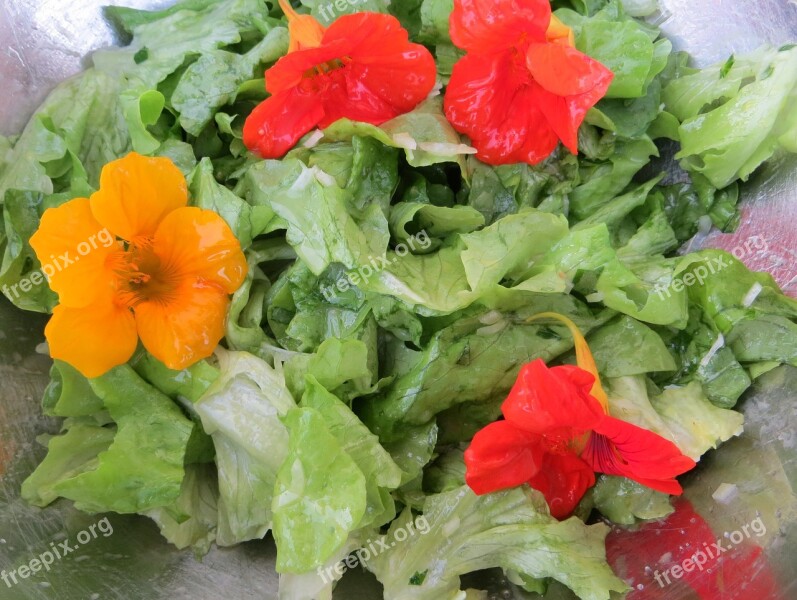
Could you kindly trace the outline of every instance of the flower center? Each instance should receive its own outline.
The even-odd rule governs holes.
[[[304,72],[302,81],[299,87],[304,91],[314,93],[319,91],[325,84],[324,78],[325,78],[346,67],[353,60],[349,57],[341,57],[319,64]]]
[[[151,238],[140,238],[127,245],[126,249],[111,256],[111,268],[116,277],[117,296],[126,307],[132,308],[143,302],[168,302],[174,298],[178,282],[178,278],[173,268],[169,268],[154,251]]]
[[[550,453],[557,454],[573,454],[580,455],[586,447],[592,431],[578,431],[566,428],[560,430],[548,433],[543,435],[547,449]]]

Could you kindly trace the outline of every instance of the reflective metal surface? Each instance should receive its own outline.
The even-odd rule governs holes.
[[[742,406],[747,418],[745,434],[705,457],[696,471],[685,479],[685,500],[671,519],[632,530],[616,527],[608,542],[615,569],[635,586],[628,599],[637,600],[698,598],[691,589],[700,589],[703,600],[797,599],[797,376],[797,369],[780,368],[762,377],[747,394]],[[152,522],[144,518],[109,515],[113,534],[102,534],[41,571],[9,587],[0,579],[0,600],[208,599],[272,599],[278,597],[272,541],[251,542],[229,550],[214,549],[200,561],[165,544]],[[34,438],[57,429],[57,422],[41,417],[39,400],[47,381],[48,360],[34,351],[42,339],[44,317],[20,313],[0,299],[0,569],[12,570],[62,542],[73,544],[78,534],[100,521],[104,515],[83,515],[62,501],[44,510],[29,507],[19,499],[19,486],[45,453]],[[4,91],[0,109],[0,134],[18,132],[49,89],[83,67],[87,52],[115,41],[100,13],[101,0],[0,0],[0,82]],[[777,45],[797,39],[797,5],[791,0],[663,0],[659,23],[679,48],[691,51],[699,65],[722,59],[732,52],[746,52],[765,42]],[[730,235],[712,233],[692,243],[733,249],[753,236],[765,236],[769,248],[743,257],[751,267],[772,272],[784,288],[797,296],[797,160],[792,159],[763,168],[744,188],[743,220],[738,232]],[[653,575],[672,567],[689,548],[704,545],[713,537],[729,540],[760,517],[767,533],[751,536],[697,573],[659,585]],[[365,575],[353,576],[338,588],[335,598],[360,600],[381,599],[378,585]],[[484,576],[478,581],[491,583],[491,598],[529,597],[509,587],[500,577]],[[118,3],[141,8],[168,5],[168,0],[130,0]],[[553,585],[548,597],[569,598],[569,593]]]

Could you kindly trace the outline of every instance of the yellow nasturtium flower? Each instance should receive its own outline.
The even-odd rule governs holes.
[[[172,369],[182,369],[211,354],[223,336],[230,295],[239,288],[246,276],[247,266],[240,244],[226,222],[215,212],[189,206],[186,180],[170,159],[130,154],[103,167],[99,190],[89,198],[77,198],[44,212],[39,228],[29,241],[43,265],[59,255],[73,257],[50,276],[49,285],[60,297],[45,331],[52,357],[69,363],[87,377],[96,377],[131,359],[139,339],[151,354]],[[95,241],[100,231],[106,234],[108,243],[88,245],[88,240]],[[75,248],[92,248],[75,256]]]

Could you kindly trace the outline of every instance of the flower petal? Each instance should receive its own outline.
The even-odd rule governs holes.
[[[554,14],[552,14],[549,26],[546,32],[546,37],[549,42],[557,44],[561,44],[571,46],[575,46],[575,37],[572,29],[567,26]]]
[[[508,52],[490,56],[465,55],[455,66],[444,98],[446,115],[456,130],[470,137],[473,145],[478,151],[477,157],[483,161],[493,165],[521,162],[536,164],[547,158],[558,144],[558,138],[535,103],[531,79],[525,68],[518,70],[513,64],[512,54]]]
[[[188,199],[186,182],[183,175],[170,159],[161,157],[146,157],[131,151],[127,156],[109,163],[102,168],[99,191],[90,196],[91,210],[97,220],[115,235],[129,241],[139,237],[153,235],[160,221],[171,211],[187,205]]]
[[[260,103],[247,118],[243,130],[243,141],[247,148],[265,158],[280,158],[293,147],[300,138],[316,126],[324,116],[323,106],[317,94],[312,91],[305,91],[295,88],[277,94]]]
[[[436,82],[436,66],[432,54],[422,45],[409,42],[408,33],[394,16],[371,13],[357,13],[343,16],[331,25],[324,39],[325,43],[335,44],[339,40],[345,40],[352,46],[348,57],[351,61],[343,70],[349,102],[345,103],[327,101],[325,105],[327,114],[325,121],[330,123],[342,117],[356,119],[356,113],[349,112],[356,109],[363,96],[374,95],[390,107],[392,114],[385,113],[367,121],[378,124],[411,110],[428,97]]]
[[[572,48],[555,44],[537,44],[531,46],[527,55],[527,63],[535,80],[541,86],[536,95],[537,105],[561,140],[572,153],[576,154],[578,150],[577,142],[578,130],[588,111],[606,94],[614,74],[600,63]]]
[[[239,242],[225,221],[215,212],[194,207],[185,207],[176,210],[167,215],[159,226],[154,238],[153,249],[161,260],[165,272],[173,273],[180,278],[192,277],[216,284],[227,294],[235,292],[244,281],[248,268],[247,263]]]
[[[282,58],[266,74],[267,91],[275,95],[297,88],[310,95],[323,106],[323,114],[310,127],[317,124],[323,128],[343,117],[377,125],[413,109],[429,95],[436,81],[436,67],[431,53],[423,46],[409,42],[408,33],[394,16],[374,13],[358,13],[340,17],[326,31],[320,47],[294,52]]]
[[[569,96],[583,94],[593,89],[602,78],[607,69],[598,62],[574,48],[551,43],[537,43],[529,46],[526,52],[526,64],[535,80],[546,90],[558,96]]]
[[[69,201],[56,208],[47,209],[42,216],[39,228],[30,239],[30,244],[42,264],[42,272],[49,277],[50,288],[58,294],[61,305],[73,307],[83,307],[93,302],[105,287],[110,289],[112,275],[105,265],[107,257],[119,249],[119,245],[109,231],[96,220],[91,211],[89,199],[78,198]]]
[[[325,42],[317,48],[305,48],[288,54],[280,58],[265,74],[266,90],[273,96],[292,89],[300,85],[304,79],[313,78],[308,73],[320,65],[349,55],[353,45],[347,40],[340,39],[333,42]]]
[[[528,481],[530,486],[543,493],[549,506],[551,515],[558,519],[562,519],[571,514],[587,490],[595,484],[595,478],[593,470],[575,454],[567,453],[562,454],[546,453],[543,458],[542,469]]]
[[[84,307],[76,308],[59,305],[55,307],[52,317],[44,330],[52,358],[62,360],[70,364],[88,378],[98,377],[116,366],[126,363],[132,357],[137,345],[136,325],[132,313],[126,308],[115,303],[109,293],[101,295],[94,303]]]
[[[524,36],[529,41],[544,41],[551,18],[551,10],[549,0],[454,0],[454,8],[450,17],[450,36],[455,45],[465,50],[483,53],[490,53],[516,46]]]
[[[603,409],[603,413],[608,413],[608,399],[600,381],[599,374],[594,358],[588,345],[583,335],[575,323],[567,317],[558,313],[552,312],[544,312],[533,316],[525,321],[529,323],[544,319],[554,319],[565,325],[573,338],[577,364],[579,368],[593,375],[594,381],[591,391],[591,395],[599,402]]]
[[[523,484],[539,470],[541,464],[543,451],[538,437],[518,429],[506,421],[498,421],[488,425],[476,434],[464,455],[466,468],[466,482],[476,494],[483,494],[513,487]]]
[[[227,294],[214,284],[200,282],[187,279],[174,291],[173,298],[168,301],[148,301],[138,304],[135,309],[135,319],[139,336],[146,349],[169,368],[177,370],[183,369],[212,354],[223,336],[229,301]]]
[[[694,468],[696,462],[684,455],[674,443],[648,430],[606,415],[595,428],[581,456],[594,470],[611,475],[622,475],[654,489],[669,494],[680,494],[683,489],[674,478]]]
[[[310,15],[301,15],[297,13],[288,0],[279,0],[279,5],[287,17],[290,37],[289,53],[307,47],[317,47],[321,42],[325,29],[315,18]]]
[[[540,435],[556,433],[565,428],[577,431],[591,430],[602,419],[603,411],[599,404],[589,393],[595,378],[583,369],[569,365],[548,368],[542,359],[537,359],[521,367],[516,381],[501,409],[506,419],[521,429]]]

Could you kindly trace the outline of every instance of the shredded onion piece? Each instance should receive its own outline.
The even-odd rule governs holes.
[[[703,358],[700,362],[700,367],[705,367],[710,361],[717,352],[723,347],[725,342],[723,334],[719,334],[718,338],[711,347],[708,352]]]
[[[763,289],[763,287],[759,282],[755,282],[751,288],[747,293],[744,298],[742,302],[743,307],[748,308],[751,306]]]
[[[502,312],[494,310],[480,316],[479,319],[480,322],[485,325],[491,325],[497,323],[502,317]]]
[[[440,142],[422,142],[418,144],[418,148],[430,153],[442,156],[450,156],[464,154],[476,154],[478,151],[474,148],[465,144],[455,144]]]
[[[408,150],[416,150],[418,146],[416,141],[409,133],[405,132],[401,132],[393,135],[392,138],[395,143],[401,147]]]
[[[722,504],[729,504],[738,494],[738,487],[734,484],[723,483],[712,493],[712,498],[716,501]]]
[[[324,137],[324,133],[320,129],[316,129],[308,138],[302,145],[306,148],[314,148],[318,143]]]
[[[323,185],[327,187],[334,185],[336,183],[335,179],[331,175],[316,167],[313,168],[316,179]]]
[[[507,323],[504,319],[494,324],[477,329],[476,334],[485,336],[494,334],[499,332],[506,327]]]
[[[443,87],[442,83],[439,81],[437,81],[427,97],[427,99],[431,99],[440,95]]]
[[[708,215],[704,215],[699,218],[698,223],[698,228],[699,232],[705,234],[711,231],[713,223],[711,219]]]

